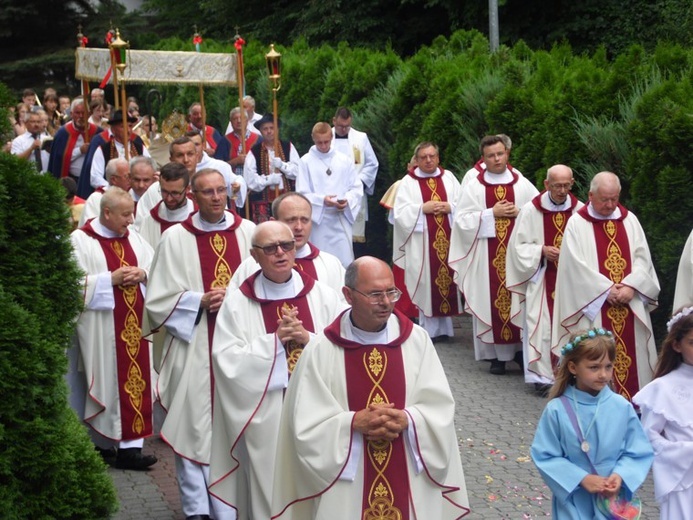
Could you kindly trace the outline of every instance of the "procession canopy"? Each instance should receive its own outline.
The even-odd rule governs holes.
[[[128,66],[125,72],[125,80],[129,83],[168,84],[182,84],[230,86],[237,84],[236,69],[236,55],[232,54],[171,51],[128,50]],[[76,53],[76,79],[99,82],[105,77],[111,65],[109,49],[78,47]]]

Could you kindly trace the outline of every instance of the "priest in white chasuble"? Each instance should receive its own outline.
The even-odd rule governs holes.
[[[269,221],[258,225],[253,235],[251,256],[260,264],[261,270],[253,274],[243,282],[238,290],[228,294],[219,312],[212,352],[215,385],[210,492],[235,508],[239,519],[256,518],[269,518],[277,438],[285,388],[305,346],[314,335],[322,331],[346,305],[341,301],[337,292],[307,275],[294,269],[295,242],[291,229],[283,222]]]
[[[575,331],[601,326],[613,332],[616,342],[616,355],[613,374],[614,391],[630,400],[636,392],[651,380],[657,357],[650,316],[650,312],[656,308],[660,287],[652,262],[645,234],[636,216],[619,203],[621,187],[618,177],[610,172],[600,172],[590,181],[589,202],[570,219],[565,232],[557,276],[552,339],[554,353],[558,356],[558,350]]]
[[[180,224],[176,224],[163,233],[153,262],[146,302],[149,329],[157,332],[154,343],[155,361],[159,371],[158,390],[162,405],[168,412],[161,429],[161,437],[175,452],[176,470],[184,516],[210,515],[216,518],[231,518],[232,509],[219,501],[210,499],[207,491],[212,438],[212,408],[214,385],[211,364],[211,350],[214,334],[214,325],[231,277],[243,259],[249,255],[254,224],[226,210],[227,188],[223,174],[208,168],[195,173],[191,180],[192,192],[199,209]]]
[[[433,340],[453,337],[452,317],[463,313],[459,290],[453,279],[453,272],[448,263],[453,210],[460,193],[460,184],[453,173],[440,167],[438,146],[431,142],[423,142],[416,146],[414,156],[417,164],[401,181],[398,187],[393,211],[394,215],[393,253],[394,263],[404,270],[406,288],[411,299],[419,310],[419,323]]]
[[[144,291],[154,251],[143,238],[128,227],[134,221],[134,202],[127,192],[117,187],[110,187],[101,198],[99,217],[91,220],[71,234],[71,239],[76,260],[85,275],[82,281],[85,307],[77,322],[78,341],[87,389],[85,407],[79,414],[100,436],[119,446],[115,466],[124,469],[144,469],[157,462],[155,456],[142,455],[143,439],[153,434],[151,368],[149,343],[142,338]],[[111,447],[98,442],[101,448]]]
[[[339,315],[304,351],[289,384],[282,413],[274,485],[272,518],[304,520],[313,519],[351,520],[362,518],[433,519],[458,519],[470,513],[454,423],[454,401],[442,366],[428,334],[393,308],[402,293],[395,287],[392,272],[387,264],[372,257],[361,257],[348,266],[343,291],[350,308]]]
[[[490,373],[498,375],[505,374],[507,361],[521,361],[521,330],[511,322],[511,297],[506,284],[506,255],[511,234],[521,207],[538,194],[538,190],[517,170],[508,166],[508,151],[502,136],[492,135],[482,138],[480,145],[483,162],[483,170],[474,176],[472,168],[463,181],[460,198],[457,202],[450,247],[449,264],[456,273],[455,280],[465,296],[465,310],[472,315],[475,356],[477,360],[491,360]]]
[[[559,358],[551,355],[551,332],[557,270],[562,242],[568,220],[584,205],[570,191],[574,182],[572,170],[566,165],[555,165],[548,169],[544,183],[545,191],[535,197],[521,209],[511,236],[506,259],[507,286],[512,294],[511,321],[522,330],[525,383],[534,383],[541,390],[554,382],[554,368]]]

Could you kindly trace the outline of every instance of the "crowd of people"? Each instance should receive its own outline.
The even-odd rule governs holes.
[[[225,134],[207,124],[200,103],[190,105],[183,135],[167,142],[167,157],[154,159],[148,149],[159,138],[154,117],[140,114],[135,98],[124,109],[112,110],[96,88],[89,99],[69,100],[47,91],[40,109],[34,91],[26,91],[15,111],[15,138],[6,148],[62,182],[71,208],[75,257],[83,272],[84,310],[78,318],[75,345],[69,350],[71,404],[90,429],[96,449],[118,468],[143,470],[157,462],[143,451],[145,438],[157,432],[174,451],[181,502],[186,518],[460,518],[470,512],[454,424],[454,401],[434,345],[454,337],[453,318],[465,312],[472,316],[475,360],[488,362],[490,375],[505,376],[508,363],[516,363],[537,391],[551,397],[539,423],[532,448],[532,458],[552,491],[555,518],[607,518],[600,508],[634,506],[633,495],[654,463],[655,488],[664,518],[693,519],[693,475],[690,470],[693,424],[688,418],[693,360],[693,232],[683,252],[669,334],[658,357],[649,313],[657,306],[659,285],[644,232],[635,215],[620,203],[619,176],[607,171],[594,175],[584,204],[571,192],[574,182],[572,168],[558,163],[548,168],[541,193],[510,161],[512,142],[505,134],[482,137],[477,162],[462,176],[443,168],[435,142],[419,142],[405,173],[382,198],[393,227],[392,265],[361,253],[366,234],[367,196],[374,192],[379,163],[366,134],[352,128],[352,114],[346,106],[337,109],[331,123],[318,121],[310,132],[314,145],[303,155],[282,135],[273,116],[258,114],[252,96],[231,110]]]

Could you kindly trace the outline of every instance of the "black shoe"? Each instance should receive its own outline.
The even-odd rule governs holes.
[[[157,462],[157,458],[152,455],[142,455],[141,448],[128,448],[126,449],[119,449],[117,455],[115,462],[115,467],[119,469],[136,470],[145,470]]]
[[[115,447],[105,448],[101,448],[95,445],[95,450],[98,452],[105,462],[110,463],[114,462],[117,456],[117,451]]]
[[[188,516],[187,515],[186,520],[210,520],[211,517],[208,515],[203,515],[205,514],[201,515],[194,515]]]
[[[506,363],[497,359],[491,360],[490,373],[496,375],[505,375],[506,371],[506,366],[505,368]]]
[[[514,356],[513,361],[518,364],[520,368],[524,370],[523,353],[522,351],[517,351]]]
[[[439,335],[432,338],[431,338],[433,343],[448,343],[450,340],[450,336],[443,334],[444,335]]]

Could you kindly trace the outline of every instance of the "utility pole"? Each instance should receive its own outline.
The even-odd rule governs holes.
[[[498,0],[489,0],[489,34],[490,50],[492,54],[497,51],[499,47],[499,32],[498,9]]]

